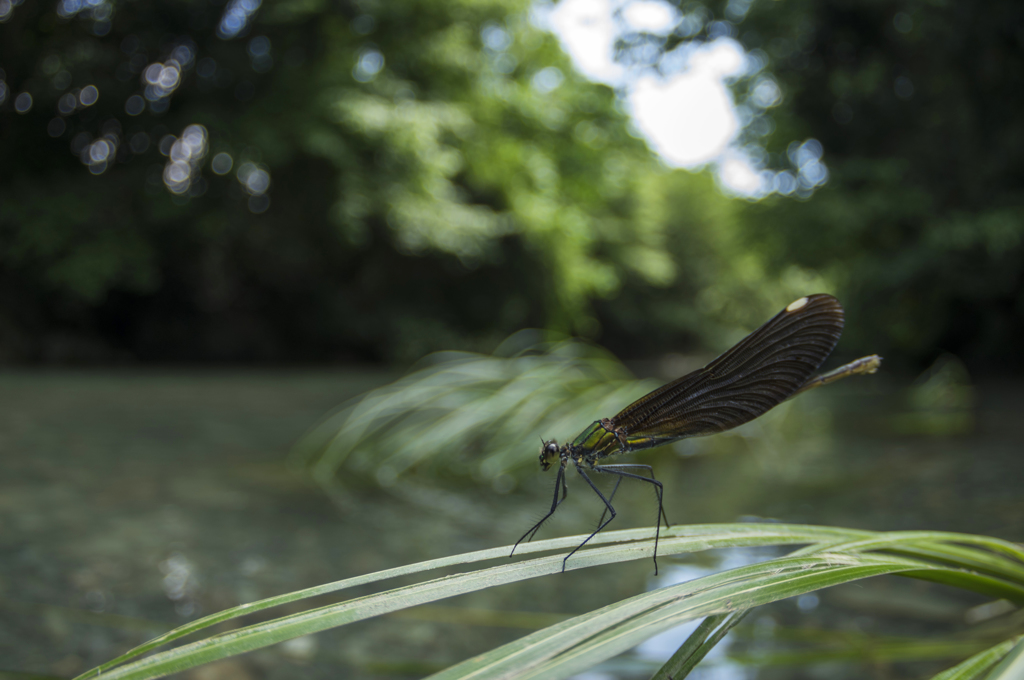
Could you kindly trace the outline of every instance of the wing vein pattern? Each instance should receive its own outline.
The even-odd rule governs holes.
[[[680,438],[718,433],[753,420],[789,397],[801,387],[821,365],[837,344],[844,325],[844,313],[838,301],[830,295],[817,294],[793,303],[739,343],[703,368],[686,375],[639,399],[610,420],[612,425],[626,434],[633,450],[652,447]]]

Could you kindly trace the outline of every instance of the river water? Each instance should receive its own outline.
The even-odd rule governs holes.
[[[459,481],[383,491],[361,483],[349,487],[338,504],[285,462],[290,446],[328,410],[386,378],[373,372],[17,372],[0,375],[0,677],[71,677],[188,620],[244,602],[394,566],[514,542],[548,505],[553,475],[527,474],[508,493]],[[747,519],[823,524],[872,529],[941,529],[1024,539],[1023,389],[1016,385],[984,385],[949,399],[880,379],[815,391],[734,433],[691,442],[647,456],[666,486],[666,510],[672,523],[730,522]],[[640,562],[567,573],[363,622],[190,671],[181,677],[231,679],[420,677],[559,620],[661,585],[763,558],[765,553],[736,551],[669,562],[656,580],[649,563]],[[956,661],[841,663],[833,659],[806,666],[748,667],[726,658],[831,635],[857,640],[918,638],[963,632],[983,599],[892,577],[844,587],[755,611],[743,632],[717,650],[699,677],[717,680],[764,678],[918,677]],[[685,634],[676,630],[586,674],[586,678],[646,677]],[[601,509],[572,478],[569,500],[540,537],[586,532]],[[648,525],[654,513],[649,488],[623,488],[615,528]],[[564,439],[574,433],[537,433]]]

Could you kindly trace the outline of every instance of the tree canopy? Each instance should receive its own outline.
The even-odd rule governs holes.
[[[616,292],[627,277],[659,286],[674,279],[676,263],[665,250],[666,228],[645,206],[645,178],[661,172],[642,142],[631,136],[612,90],[576,76],[553,36],[532,25],[524,2],[344,4],[287,2],[230,4],[222,14],[192,3],[92,4],[68,0],[55,7],[39,4],[14,7],[3,26],[4,158],[0,213],[4,305],[3,346],[9,359],[36,360],[121,355],[144,359],[412,358],[432,349],[490,344],[526,324],[587,333],[596,327],[589,301]]]
[[[800,176],[799,141],[814,140],[830,175],[823,188],[783,192],[757,202],[723,198],[709,175],[667,170],[635,135],[615,91],[577,75],[553,36],[537,27],[524,0],[349,2],[231,0],[225,5],[62,0],[0,6],[0,227],[0,357],[8,361],[411,359],[438,348],[488,349],[517,328],[537,326],[599,338],[626,355],[680,349],[699,339],[715,344],[736,327],[750,328],[793,296],[821,288],[837,291],[850,309],[849,346],[924,361],[941,348],[990,364],[1010,357],[1021,322],[1022,153],[1020,7],[1009,1],[934,4],[713,2],[678,5],[679,26],[667,35],[623,34],[620,57],[634,66],[660,69],[680,46],[732,35],[763,65],[735,84],[748,125],[741,140],[765,166]],[[777,86],[782,100],[755,106],[767,83]]]

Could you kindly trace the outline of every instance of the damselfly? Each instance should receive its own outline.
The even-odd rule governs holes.
[[[605,464],[601,461],[611,456],[643,450],[685,438],[720,433],[750,421],[797,394],[851,375],[874,373],[882,361],[878,355],[864,357],[825,374],[811,377],[836,346],[844,324],[844,312],[838,301],[830,295],[820,294],[799,298],[750,335],[703,368],[686,375],[642,397],[615,416],[596,421],[571,442],[561,446],[554,440],[543,441],[539,461],[544,471],[557,464],[554,496],[549,512],[518,540],[515,546],[532,539],[567,496],[566,469],[571,463],[606,506],[596,530],[563,559],[563,572],[568,559],[610,523],[617,516],[612,501],[622,479],[636,479],[651,484],[657,493],[658,507],[654,552],[655,570],[657,574],[657,548],[662,519],[669,526],[663,507],[663,485],[655,479],[651,466],[635,463]],[[590,472],[607,473],[618,477],[612,492],[606,497],[589,476]]]

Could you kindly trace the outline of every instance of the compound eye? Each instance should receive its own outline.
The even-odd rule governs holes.
[[[554,460],[558,458],[559,454],[559,450],[557,442],[553,440],[543,442],[539,458],[542,469],[546,471],[550,466]]]

